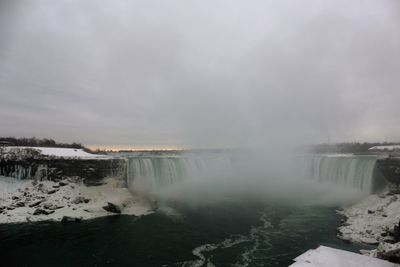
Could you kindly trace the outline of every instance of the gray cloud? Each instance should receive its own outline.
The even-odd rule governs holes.
[[[0,135],[48,136],[64,141],[79,141],[87,144],[203,147],[219,146],[268,145],[285,141],[298,143],[326,141],[329,136],[333,141],[346,141],[398,140],[400,129],[398,122],[400,91],[398,87],[400,80],[400,19],[397,1],[332,1],[179,1],[59,1],[41,0],[33,2],[2,1],[0,8],[0,123]]]

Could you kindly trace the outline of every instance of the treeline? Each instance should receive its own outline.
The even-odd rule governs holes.
[[[0,145],[7,146],[22,146],[43,147],[49,147],[68,148],[81,149],[85,149],[85,148],[82,144],[78,143],[59,143],[52,139],[42,138],[43,139],[34,137],[30,138],[26,138],[6,137],[0,137]]]
[[[371,147],[378,146],[400,145],[400,143],[398,142],[387,142],[379,143],[381,142],[371,143],[366,143],[368,142],[361,143],[357,142],[353,142],[351,143],[342,143],[328,144],[324,143],[324,144],[311,145],[311,152],[318,153],[361,153],[368,152]]]

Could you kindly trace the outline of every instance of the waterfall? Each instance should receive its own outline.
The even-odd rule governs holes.
[[[183,182],[187,180],[202,179],[211,173],[226,173],[232,171],[232,163],[230,158],[222,156],[186,155],[154,156],[148,155],[146,156],[138,156],[128,157],[127,178],[128,187],[132,190],[149,191],[177,183]]]
[[[18,163],[12,162],[14,163],[7,164],[3,162],[1,163],[0,161],[0,176],[12,177],[21,180],[27,179],[46,180],[48,179],[48,166],[45,164],[26,164]]]
[[[376,156],[348,155],[313,155],[307,158],[308,164],[305,165],[304,174],[306,178],[312,179],[320,183],[329,183],[345,188],[351,188],[368,194],[373,191],[374,175],[375,167],[377,159]]]
[[[166,155],[156,155],[146,154],[140,155],[128,156],[127,173],[127,183],[129,188],[134,191],[141,191],[150,192],[171,185],[191,180],[217,179],[223,176],[228,179],[235,175],[241,175],[244,180],[248,178],[250,182],[253,177],[246,177],[253,174],[249,166],[244,167],[241,161],[251,161],[251,159],[244,159],[242,155],[237,156],[217,154],[219,155],[198,155],[194,154]],[[296,171],[289,176],[300,176],[304,179],[309,180],[313,180],[317,183],[328,184],[343,188],[356,190],[366,194],[374,192],[375,166],[377,160],[376,156],[347,155],[306,155],[308,156],[296,157],[295,162],[289,167]],[[250,165],[251,168],[255,168],[263,171],[264,180],[271,179],[272,171],[276,166],[256,166]]]

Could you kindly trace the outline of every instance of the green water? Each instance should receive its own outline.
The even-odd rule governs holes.
[[[41,223],[6,225],[0,225],[0,258],[3,266],[288,266],[296,256],[311,248],[323,245],[354,251],[358,251],[361,247],[343,242],[335,237],[336,229],[341,219],[332,208],[285,205],[274,203],[253,203],[239,202],[192,208],[183,206],[165,209],[145,217],[118,216],[103,218],[77,223],[64,224],[58,223]]]

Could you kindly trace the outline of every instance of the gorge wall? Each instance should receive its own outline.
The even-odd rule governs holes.
[[[377,162],[377,168],[382,174],[388,182],[389,190],[393,193],[400,193],[400,157],[387,157],[383,159],[379,159]]]
[[[163,157],[150,155],[145,156],[125,157],[81,158],[66,158],[48,157],[32,158],[28,157],[18,158],[0,158],[0,175],[22,179],[54,180],[55,181],[64,177],[80,177],[86,185],[95,185],[101,183],[104,177],[120,177],[126,180],[129,187],[148,187],[152,188],[179,182],[193,176],[199,176],[203,173],[212,170],[229,169],[236,164],[226,157],[192,157],[170,156]],[[308,165],[306,173],[307,178],[313,179],[317,182],[329,182],[346,187],[356,187],[367,193],[374,193],[388,185],[392,192],[400,192],[400,157],[342,156],[328,155],[312,155],[311,160],[307,159]]]
[[[100,184],[105,177],[125,177],[126,171],[126,160],[122,158],[99,158],[95,159],[73,158],[46,158],[32,159],[26,158],[24,159],[0,159],[0,175],[22,179],[32,179],[57,181],[65,177],[80,177],[86,185],[93,185]]]

